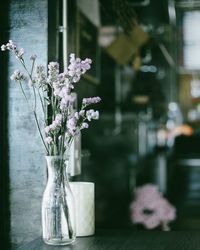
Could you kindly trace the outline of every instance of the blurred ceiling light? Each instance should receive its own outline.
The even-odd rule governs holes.
[[[156,73],[157,71],[157,67],[153,65],[142,65],[140,68],[141,71],[146,73],[147,72]]]
[[[136,95],[132,97],[133,102],[137,103],[138,104],[147,104],[149,101],[149,96],[145,95]]]
[[[175,102],[170,102],[168,105],[168,107],[169,111],[176,112],[179,108],[177,103]]]
[[[104,26],[99,29],[99,36],[98,41],[100,46],[105,47],[109,46],[115,39],[116,37],[117,32],[117,28],[113,26]]]
[[[190,121],[194,121],[199,119],[199,115],[197,111],[198,110],[192,109],[188,111],[188,120]]]

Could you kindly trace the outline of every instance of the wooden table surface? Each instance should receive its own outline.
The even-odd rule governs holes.
[[[151,231],[137,231],[115,230],[104,230],[96,232],[95,236],[87,237],[81,237],[77,238],[76,242],[69,246],[51,246],[44,244],[41,238],[38,238],[23,246],[17,249],[20,250],[200,250],[200,231],[181,232],[175,231],[171,232]]]

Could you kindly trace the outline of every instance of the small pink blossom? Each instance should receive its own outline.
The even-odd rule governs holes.
[[[135,194],[135,200],[132,202],[131,207],[131,216],[133,223],[139,223],[144,225],[147,229],[151,229],[157,227],[157,226],[161,226],[164,230],[168,228],[168,223],[176,219],[176,210],[161,194],[156,186],[151,184],[148,184],[136,189]]]

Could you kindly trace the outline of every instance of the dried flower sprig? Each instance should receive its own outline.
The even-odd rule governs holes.
[[[56,62],[50,62],[48,65],[48,72],[46,73],[45,65],[35,65],[37,56],[33,54],[29,58],[32,63],[31,70],[27,68],[24,57],[25,52],[23,48],[18,49],[16,44],[10,39],[8,43],[1,46],[1,50],[4,51],[8,50],[14,53],[16,57],[20,62],[24,69],[25,73],[19,70],[15,70],[10,79],[19,83],[22,92],[33,113],[40,136],[46,150],[47,155],[63,155],[70,146],[73,139],[81,130],[89,127],[89,122],[99,119],[99,112],[92,109],[86,110],[89,105],[97,103],[101,101],[101,97],[95,97],[83,98],[82,102],[82,106],[79,111],[75,111],[73,107],[76,100],[76,96],[73,91],[74,87],[81,77],[91,66],[92,60],[88,58],[84,60],[75,57],[75,54],[70,54],[69,64],[68,69],[61,73],[59,71],[59,64]],[[27,80],[33,92],[34,101],[33,105],[30,105],[30,100],[28,99],[25,91],[23,85]],[[38,98],[44,114],[44,134],[40,127],[40,123],[37,114]],[[52,111],[51,117],[47,115],[47,108],[49,104]]]

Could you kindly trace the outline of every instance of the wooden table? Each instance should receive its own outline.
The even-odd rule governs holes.
[[[17,249],[20,250],[200,250],[200,232],[196,231],[184,232],[171,232],[149,231],[137,231],[115,230],[103,230],[98,232],[97,232],[95,236],[78,238],[74,244],[69,246],[51,246],[44,244],[41,238],[38,238],[23,246]]]

